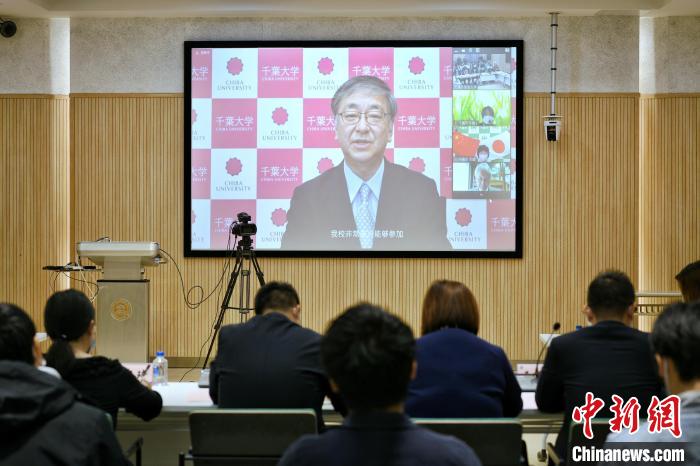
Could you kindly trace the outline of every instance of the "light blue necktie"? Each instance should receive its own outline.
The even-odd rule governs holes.
[[[367,249],[372,248],[374,236],[374,225],[375,221],[372,216],[370,208],[370,202],[371,188],[365,183],[363,183],[359,191],[360,197],[360,201],[356,219],[356,225],[358,229],[360,242],[363,249]]]

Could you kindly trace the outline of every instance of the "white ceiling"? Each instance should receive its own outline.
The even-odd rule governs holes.
[[[273,16],[277,17],[292,16],[394,17],[399,16],[428,17],[500,16],[540,16],[555,10],[565,15],[605,15],[678,16],[700,15],[700,0],[432,0],[260,0],[0,0],[0,17],[14,18],[23,17],[152,17]]]

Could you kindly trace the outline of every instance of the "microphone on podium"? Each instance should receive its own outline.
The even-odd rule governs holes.
[[[552,331],[543,345],[538,355],[535,368],[535,379],[538,379],[540,370],[539,365],[544,351],[548,346],[555,333],[561,328],[561,324],[559,322],[555,322],[552,326]]]

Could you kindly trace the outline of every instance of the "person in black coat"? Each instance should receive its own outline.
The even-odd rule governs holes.
[[[45,306],[44,316],[45,328],[53,343],[45,357],[48,365],[56,369],[64,380],[71,384],[84,396],[85,400],[109,413],[116,429],[119,408],[123,408],[127,411],[147,421],[159,416],[162,408],[162,399],[159,393],[150,389],[145,382],[141,382],[117,360],[90,354],[95,342],[95,315],[93,305],[84,294],[76,290],[70,289],[55,293],[50,297]]]
[[[38,370],[42,360],[41,352],[34,338],[36,331],[34,324],[26,313],[14,305],[0,304],[0,464],[7,466],[52,466],[58,464],[81,466],[119,466],[129,464],[122,454],[119,444],[105,413],[80,401],[80,395],[61,379]]]
[[[345,414],[343,402],[331,392],[327,377],[321,366],[320,351],[320,335],[299,325],[301,308],[297,292],[290,284],[271,282],[260,288],[255,298],[255,317],[244,323],[222,327],[219,337],[217,355],[211,365],[209,394],[213,401],[221,408],[309,408],[315,410],[319,429],[323,429],[322,405],[325,397],[329,397],[337,410]]]
[[[439,418],[481,418],[516,417],[522,410],[521,390],[505,352],[499,347],[477,337],[479,326],[479,310],[475,297],[464,284],[453,281],[441,280],[433,283],[426,294],[422,311],[422,337],[417,340],[416,360],[418,366],[416,378],[410,383],[405,411],[412,417]]]
[[[575,407],[584,405],[587,391],[604,401],[605,406],[596,417],[607,418],[613,417],[609,407],[612,403],[612,394],[620,395],[626,403],[632,396],[636,397],[641,406],[640,413],[645,413],[652,396],[664,397],[663,383],[658,374],[658,369],[651,350],[648,334],[630,327],[633,321],[635,293],[632,283],[624,273],[617,271],[607,271],[598,275],[589,285],[585,313],[592,326],[555,338],[551,342],[536,389],[536,403],[540,411],[554,413],[564,411],[564,422],[554,446],[561,459],[568,456],[568,437],[572,414]]]
[[[321,350],[323,362],[334,387],[343,397],[350,409],[350,414],[341,426],[318,436],[303,436],[288,448],[279,462],[279,466],[323,466],[390,465],[412,466],[425,465],[480,466],[481,462],[471,448],[456,438],[435,433],[415,425],[402,409],[409,381],[415,374],[415,343],[411,329],[397,317],[369,304],[360,304],[348,309],[331,324],[323,338]]]
[[[385,149],[393,134],[393,123],[396,112],[396,101],[386,83],[377,77],[357,76],[344,83],[335,93],[331,105],[336,124],[336,138],[344,155],[344,162],[295,189],[287,216],[288,221],[281,245],[285,250],[349,250],[362,249],[385,250],[451,250],[447,235],[444,199],[440,198],[434,181],[424,175],[385,160]]]

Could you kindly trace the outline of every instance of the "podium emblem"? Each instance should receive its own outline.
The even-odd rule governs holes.
[[[113,319],[120,322],[125,321],[131,318],[132,312],[132,306],[130,302],[124,298],[120,298],[112,303],[110,313]]]

